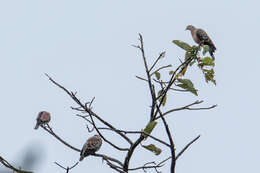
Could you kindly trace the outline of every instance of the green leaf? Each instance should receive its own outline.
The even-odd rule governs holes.
[[[190,51],[187,51],[185,54],[185,60],[184,58],[185,61],[192,57],[193,55],[194,54]]]
[[[205,55],[208,51],[209,53],[209,46],[207,45],[203,45],[203,50],[202,54]]]
[[[181,83],[176,85],[184,89],[186,89],[197,96],[198,96],[197,91],[194,87],[193,82],[192,84],[191,80],[187,79],[178,79],[180,78],[176,79],[179,80],[177,81]]]
[[[172,70],[170,72],[169,70],[169,75],[171,75],[175,72]]]
[[[207,83],[210,81],[211,82],[215,84],[216,86],[216,80],[214,79],[215,73],[213,69],[207,70],[208,69],[203,69],[204,76]]]
[[[190,45],[186,43],[179,40],[173,40],[172,42],[174,43],[181,48],[187,51],[191,51],[191,49],[192,49]]]
[[[195,53],[196,53],[201,50],[200,46],[197,46],[193,45],[192,48],[192,52]]]
[[[162,105],[165,106],[167,98],[167,95],[165,95],[162,102]],[[159,90],[158,92],[158,96],[161,95],[162,91],[163,90]],[[163,96],[162,95],[159,99],[160,103],[161,101]]]
[[[192,66],[196,61],[196,59],[193,59],[189,64],[189,66]]]
[[[159,72],[155,72],[155,77],[156,75],[157,80],[160,80],[160,76],[161,76]]]
[[[184,67],[182,71],[178,74],[178,77],[184,76],[187,70],[187,67],[188,66]]]
[[[205,57],[205,59],[204,57],[198,65],[201,67],[206,66],[213,66],[214,68],[215,64],[213,60],[211,60],[213,59],[209,57]]]
[[[143,131],[148,134],[151,134],[152,130],[153,130],[157,123],[156,121],[151,121],[145,128]],[[144,137],[146,138],[149,136],[145,134],[144,133]]]
[[[157,147],[153,144],[149,144],[151,145],[142,145],[143,147],[152,152],[156,154],[154,155],[158,155],[163,151],[161,149]]]

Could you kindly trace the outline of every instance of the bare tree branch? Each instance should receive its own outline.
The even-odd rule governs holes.
[[[154,88],[152,83],[151,80],[150,75],[151,77],[147,63],[144,49],[144,45],[142,36],[139,32],[139,38],[140,44],[139,48],[142,54],[143,59],[146,73],[148,81],[150,91],[152,99],[152,104],[150,116],[150,121],[152,121],[154,115],[154,111],[156,98],[153,88]]]
[[[200,104],[204,101],[198,101],[198,100],[194,102],[185,106],[178,108],[172,109],[163,113],[163,117],[164,116],[170,113],[182,110],[206,110],[215,108],[217,105],[210,106],[210,107],[194,108],[189,108],[194,105]],[[154,119],[158,119],[160,118],[159,116]]]
[[[47,74],[45,74],[53,84],[54,84],[66,92],[76,103],[90,115],[94,116],[96,118],[104,124],[109,127],[113,129],[117,129],[111,125],[111,124],[104,120],[85,105],[81,103],[79,99],[76,97],[75,93],[71,92],[69,92],[66,88],[59,84],[55,81]],[[132,141],[127,137],[123,134],[119,132],[117,133],[122,137],[131,145],[132,145]],[[119,150],[123,150],[127,151],[129,149],[123,148],[122,148]],[[120,149],[119,148],[118,146],[117,149]]]
[[[46,131],[53,136],[62,143],[68,147],[78,152],[82,151],[81,150],[76,148],[69,144],[57,135],[47,123],[47,127],[46,127],[43,125],[40,126]]]
[[[76,162],[73,166],[65,168],[65,167],[56,162],[53,162],[61,168],[67,171],[65,172],[68,173],[69,173],[69,169],[70,170],[77,166],[79,162]]]
[[[171,151],[172,160],[171,165],[171,173],[175,173],[175,167],[176,163],[175,154],[175,147],[172,137],[170,130],[166,121],[162,114],[158,105],[156,103],[157,109],[158,111],[159,109],[159,114],[161,119],[162,119],[165,129],[167,133],[168,138],[170,142],[171,148],[170,147]]]
[[[167,142],[165,142],[158,138],[153,136],[152,135],[147,133],[143,131],[133,131],[121,130],[117,130],[126,134],[139,134],[146,135],[150,137],[156,141],[161,143],[169,147],[170,147],[170,143],[169,145]],[[113,130],[109,128],[100,127],[97,129],[102,130]]]
[[[123,168],[123,163],[118,160],[108,156],[102,154],[98,154],[97,153],[93,154],[93,156],[100,157],[107,162],[107,163],[110,167],[118,172],[123,173],[127,173],[121,169],[123,169],[122,166]],[[118,166],[112,163],[112,162],[117,163],[119,165],[121,166]]]
[[[10,169],[14,171],[12,172],[23,173],[34,173],[30,171],[26,171],[24,170],[18,169],[13,166],[7,161],[2,157],[0,155],[0,163],[2,163],[5,167]]]
[[[137,78],[144,81],[148,82],[148,80],[138,76],[135,77]]]
[[[150,74],[151,71],[160,59],[164,57],[166,53],[165,51],[164,51],[160,53],[159,56],[153,64],[148,71]]]
[[[191,145],[200,138],[200,135],[199,135],[195,138],[184,147],[177,155],[175,159],[176,160],[187,150],[190,145]]]
[[[158,72],[163,69],[168,68],[173,66],[171,65],[165,65],[167,66],[163,66],[159,68],[152,73],[151,72],[151,76],[157,72]]]
[[[189,148],[191,144],[192,145],[195,141],[199,139],[200,135],[199,135],[195,138],[184,147],[177,155],[175,159],[176,161],[188,148],[188,146]],[[172,156],[169,157],[165,159],[159,163],[157,164],[160,165],[164,163],[168,160],[172,158]]]

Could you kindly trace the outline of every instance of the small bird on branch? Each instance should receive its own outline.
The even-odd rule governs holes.
[[[213,53],[215,52],[216,48],[214,44],[210,38],[204,30],[197,28],[191,25],[188,25],[186,28],[186,30],[190,30],[194,41],[198,44],[200,45],[198,46],[204,45],[208,45],[209,47],[209,52],[213,60],[215,60],[214,54]]]
[[[39,126],[47,123],[50,122],[51,118],[50,113],[46,111],[41,111],[40,113],[39,111],[36,121],[37,121],[36,124],[35,129],[34,127],[35,130],[38,129]]]
[[[102,138],[98,135],[94,135],[94,136],[89,138],[83,146],[82,151],[81,149],[80,157],[79,161],[81,161],[86,157],[89,155],[93,154],[100,149],[100,148],[102,144]]]

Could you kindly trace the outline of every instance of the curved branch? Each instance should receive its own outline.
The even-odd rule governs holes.
[[[175,167],[176,163],[175,154],[175,145],[173,141],[171,133],[167,123],[163,115],[162,114],[160,109],[158,105],[156,103],[157,109],[158,111],[159,109],[159,114],[161,119],[162,119],[167,135],[170,142],[171,148],[170,146],[172,159],[171,166],[171,173],[175,173]]]
[[[0,163],[1,163],[6,167],[14,171],[14,172],[21,173],[33,173],[33,172],[22,170],[20,170],[11,165],[10,163],[0,156]]]
[[[163,112],[163,116],[167,115],[168,114],[176,111],[185,110],[207,110],[215,108],[217,105],[213,105],[209,107],[193,108],[189,108],[194,105],[200,104],[204,101],[198,101],[198,100],[194,102],[185,106],[178,108],[172,109],[164,113]],[[157,117],[154,119],[158,119],[161,117]]]
[[[100,154],[97,153],[93,154],[93,156],[100,157],[104,159],[105,161],[106,159],[114,162],[120,165],[121,166],[123,166],[123,163],[120,161],[116,159],[103,154]]]
[[[129,151],[129,148],[121,148],[117,146],[105,138],[100,132],[98,128],[97,128],[93,119],[93,115],[91,114],[89,114],[91,119],[92,124],[95,129],[99,135],[100,135],[102,139],[113,147],[121,151]]]
[[[65,167],[56,162],[53,162],[61,168],[67,171],[65,172],[68,173],[69,173],[69,169],[70,170],[77,166],[79,162],[76,162],[73,166],[65,168]]]
[[[102,118],[92,111],[86,107],[86,103],[85,105],[77,98],[75,93],[71,92],[70,92],[64,87],[51,78],[48,74],[45,73],[45,74],[51,82],[63,90],[78,104],[82,109],[89,114],[94,116],[95,117],[104,124],[109,127],[113,129],[117,129],[116,128],[106,121],[102,119]],[[122,137],[131,145],[133,144],[131,140],[123,134],[121,133],[117,133]]]
[[[176,160],[187,150],[189,146],[193,144],[194,142],[200,138],[200,135],[199,135],[195,138],[184,147],[177,155],[175,159]]]
[[[40,126],[50,134],[53,136],[62,143],[68,147],[78,152],[82,151],[81,150],[76,148],[69,144],[58,136],[52,129],[47,123],[47,127],[46,127],[42,125]]]
[[[162,140],[147,133],[143,131],[133,131],[121,130],[117,130],[126,134],[139,134],[146,135],[150,137],[156,141],[161,143],[169,147],[171,146],[166,142],[162,141]],[[111,130],[114,131],[112,129],[108,128],[101,127],[97,129],[102,130]]]

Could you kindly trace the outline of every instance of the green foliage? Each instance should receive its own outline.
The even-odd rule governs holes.
[[[179,84],[176,85],[178,86],[189,91],[197,96],[198,96],[197,91],[194,87],[193,82],[192,84],[191,80],[187,79],[179,79],[178,77],[177,81],[178,79]]]
[[[207,45],[203,45],[203,50],[202,54],[205,55],[208,51],[209,53],[209,46]]]
[[[213,62],[212,58],[208,57],[204,57],[206,58],[203,58],[199,64],[198,64],[201,68],[205,66],[210,66],[214,67],[215,65],[214,60]]]
[[[155,72],[155,77],[156,75],[157,80],[160,80],[161,74],[159,72]]]
[[[187,67],[188,66],[184,67],[182,71],[178,74],[178,77],[184,76],[187,70]]]
[[[162,97],[163,99],[162,104],[164,106],[165,106],[167,98],[167,94],[166,96],[165,94],[164,99],[163,96],[160,96],[159,100],[161,103]],[[163,90],[159,90],[158,92],[158,96],[161,95],[161,94]]]
[[[155,153],[155,155],[159,155],[162,151],[161,149],[157,147],[153,144],[148,144],[150,145],[142,145],[143,147],[150,151]]]
[[[214,79],[215,73],[213,69],[207,70],[209,69],[202,69],[204,74],[205,80],[208,84],[209,81],[215,84],[216,86],[216,80]]]
[[[185,56],[185,62],[187,60],[193,56],[194,56],[193,52],[191,51],[186,51]]]
[[[171,75],[175,72],[172,70],[170,72],[169,70],[169,75]]]
[[[193,45],[192,48],[194,51],[198,52],[202,49],[200,48],[202,47]]]
[[[186,51],[184,60],[189,62],[189,66],[191,66],[197,62],[199,67],[202,71],[204,75],[205,80],[208,84],[209,81],[215,84],[216,86],[216,80],[214,79],[215,73],[214,75],[214,70],[213,68],[215,65],[214,61],[209,57],[202,57],[202,59],[199,55],[200,51],[202,51],[202,55],[204,56],[205,54],[209,52],[209,47],[208,45],[198,46],[195,45],[191,46],[188,44],[179,40],[173,40],[174,45],[175,44]],[[193,83],[188,79],[180,79],[180,77],[184,76],[187,70],[188,66],[186,64],[185,67],[183,67],[182,71],[177,74],[176,77],[178,82],[180,82],[176,85],[178,86],[188,91],[189,91],[197,96],[198,95],[197,91],[194,87]],[[170,71],[169,74],[173,74],[173,71]],[[164,104],[167,101],[165,100]]]
[[[181,48],[187,51],[191,51],[191,49],[192,49],[190,45],[186,43],[179,40],[173,40],[172,42],[174,43]]]
[[[156,125],[158,123],[156,121],[153,121],[149,122],[149,123],[145,128],[143,131],[148,134],[152,134],[151,133]],[[144,137],[146,138],[149,136],[145,134],[144,133]]]

